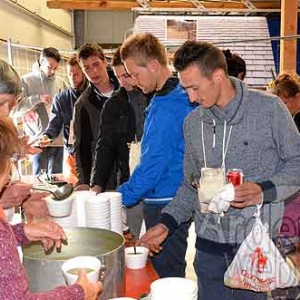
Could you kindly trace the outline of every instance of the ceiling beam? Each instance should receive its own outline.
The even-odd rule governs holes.
[[[137,3],[141,6],[146,9],[149,9],[150,7],[148,1],[149,0],[136,0]]]
[[[131,10],[135,8],[143,8],[140,2],[147,3],[143,1],[129,0],[85,0],[47,0],[47,6],[50,8],[72,10]],[[165,1],[151,0],[153,1],[146,1],[150,8],[159,9],[159,8],[166,9],[188,9],[195,8],[195,1]],[[196,1],[202,4],[205,9],[248,9],[243,2],[228,2],[224,1],[216,2]],[[252,1],[257,9],[280,9],[280,0],[276,1],[268,1],[256,2]]]
[[[205,9],[207,8],[202,4],[202,2],[198,0],[191,0],[191,1],[194,5],[196,8]]]
[[[252,9],[256,9],[256,5],[255,7],[254,4],[249,0],[243,0],[241,1],[247,8]]]

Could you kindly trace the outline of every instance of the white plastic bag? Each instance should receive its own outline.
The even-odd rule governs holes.
[[[235,190],[234,192],[234,187],[232,183],[228,183],[230,184],[227,184],[213,196],[209,204],[208,208],[209,212],[210,212],[223,216],[225,212],[227,212],[230,206],[230,202],[234,200]]]
[[[268,232],[267,225],[263,225],[260,216],[260,207],[258,207],[258,212],[256,217],[256,221],[251,231],[242,244],[232,262],[228,268],[224,276],[224,284],[232,288],[245,289],[260,292],[268,292],[277,288],[285,288],[298,285],[298,280],[296,276],[285,261],[281,255],[273,242],[269,237]]]

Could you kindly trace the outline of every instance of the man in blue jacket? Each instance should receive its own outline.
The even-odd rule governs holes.
[[[55,138],[59,135],[63,128],[63,133],[65,150],[68,152],[67,164],[69,173],[76,176],[73,140],[73,113],[74,105],[76,101],[87,86],[87,81],[77,61],[76,56],[72,56],[67,62],[67,71],[69,80],[71,87],[55,95],[51,108],[50,119],[46,129],[44,133],[39,140],[39,145],[42,147],[47,147],[51,142]]]
[[[151,34],[137,34],[126,40],[121,49],[121,57],[129,74],[136,80],[136,84],[146,94],[156,92],[146,110],[146,116],[141,147],[141,156],[140,163],[134,171],[128,182],[124,183],[119,189],[123,196],[123,204],[130,207],[143,198],[144,216],[147,228],[154,226],[158,221],[162,210],[173,198],[182,181],[183,175],[183,158],[184,150],[183,123],[185,118],[193,108],[189,101],[186,93],[179,84],[178,78],[174,76],[168,67],[165,47]],[[186,264],[185,259],[188,231],[190,224],[189,220],[177,228],[173,235],[169,238],[163,246],[163,252],[153,257],[153,265],[160,277],[184,277]]]

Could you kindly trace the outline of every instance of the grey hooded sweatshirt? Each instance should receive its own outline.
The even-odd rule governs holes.
[[[278,234],[283,214],[283,201],[300,188],[300,135],[290,114],[281,100],[277,97],[260,91],[248,89],[246,85],[237,79],[231,78],[236,90],[236,97],[223,109],[214,106],[209,109],[205,109],[200,106],[191,113],[185,120],[184,131],[186,145],[184,163],[184,180],[174,199],[163,211],[162,221],[172,232],[179,224],[188,220],[194,215],[196,232],[198,238],[220,243],[233,244],[240,244],[250,232],[255,221],[253,215],[256,210],[255,206],[238,209],[231,207],[222,218],[215,214],[201,214],[196,190],[191,185],[191,176],[194,175],[199,181],[201,168],[204,167],[203,142],[205,147],[207,167],[215,167],[220,168],[222,164],[223,143],[228,141],[228,148],[225,158],[225,171],[232,168],[242,169],[244,176],[244,181],[256,182],[262,187],[264,203],[262,208],[261,215],[263,223],[269,223],[269,230],[272,236]],[[215,147],[213,147],[213,137],[215,131]],[[226,121],[226,135],[224,139],[224,129]],[[229,132],[232,125],[230,139],[228,140]],[[202,138],[202,123],[203,124],[203,140]]]
[[[49,122],[50,106],[44,104],[40,99],[40,95],[47,94],[51,95],[53,100],[54,95],[68,88],[68,85],[60,76],[48,77],[40,70],[36,62],[33,67],[33,71],[21,77],[23,90],[22,99],[18,104],[14,112],[14,117],[22,116],[24,124],[24,132],[30,137],[30,141],[36,141],[44,132]],[[48,146],[58,147],[63,146],[63,137],[61,132],[60,135]]]

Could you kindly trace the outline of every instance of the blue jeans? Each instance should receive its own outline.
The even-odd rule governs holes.
[[[221,299],[224,300],[267,300],[267,293],[260,293],[239,289],[232,289],[224,285],[224,275],[228,267],[234,258],[237,248],[233,249],[224,249],[221,244],[210,242],[206,243],[202,238],[199,244],[201,250],[197,250],[194,263],[194,267],[198,280],[198,299],[205,300]]]
[[[162,245],[163,249],[160,253],[152,257],[152,263],[158,275],[163,278],[166,277],[185,277],[185,273],[186,265],[185,257],[187,248],[187,244],[188,232],[191,222],[190,221],[180,225],[175,231],[172,235],[170,235]],[[156,225],[159,221],[162,210],[164,206],[160,206],[143,203],[143,210],[146,227],[147,230],[152,227]]]
[[[44,169],[49,175],[57,173],[62,173],[63,161],[63,147],[48,147],[41,149],[44,151],[40,153],[32,156],[33,170],[33,174],[36,175],[40,174],[41,170]]]

